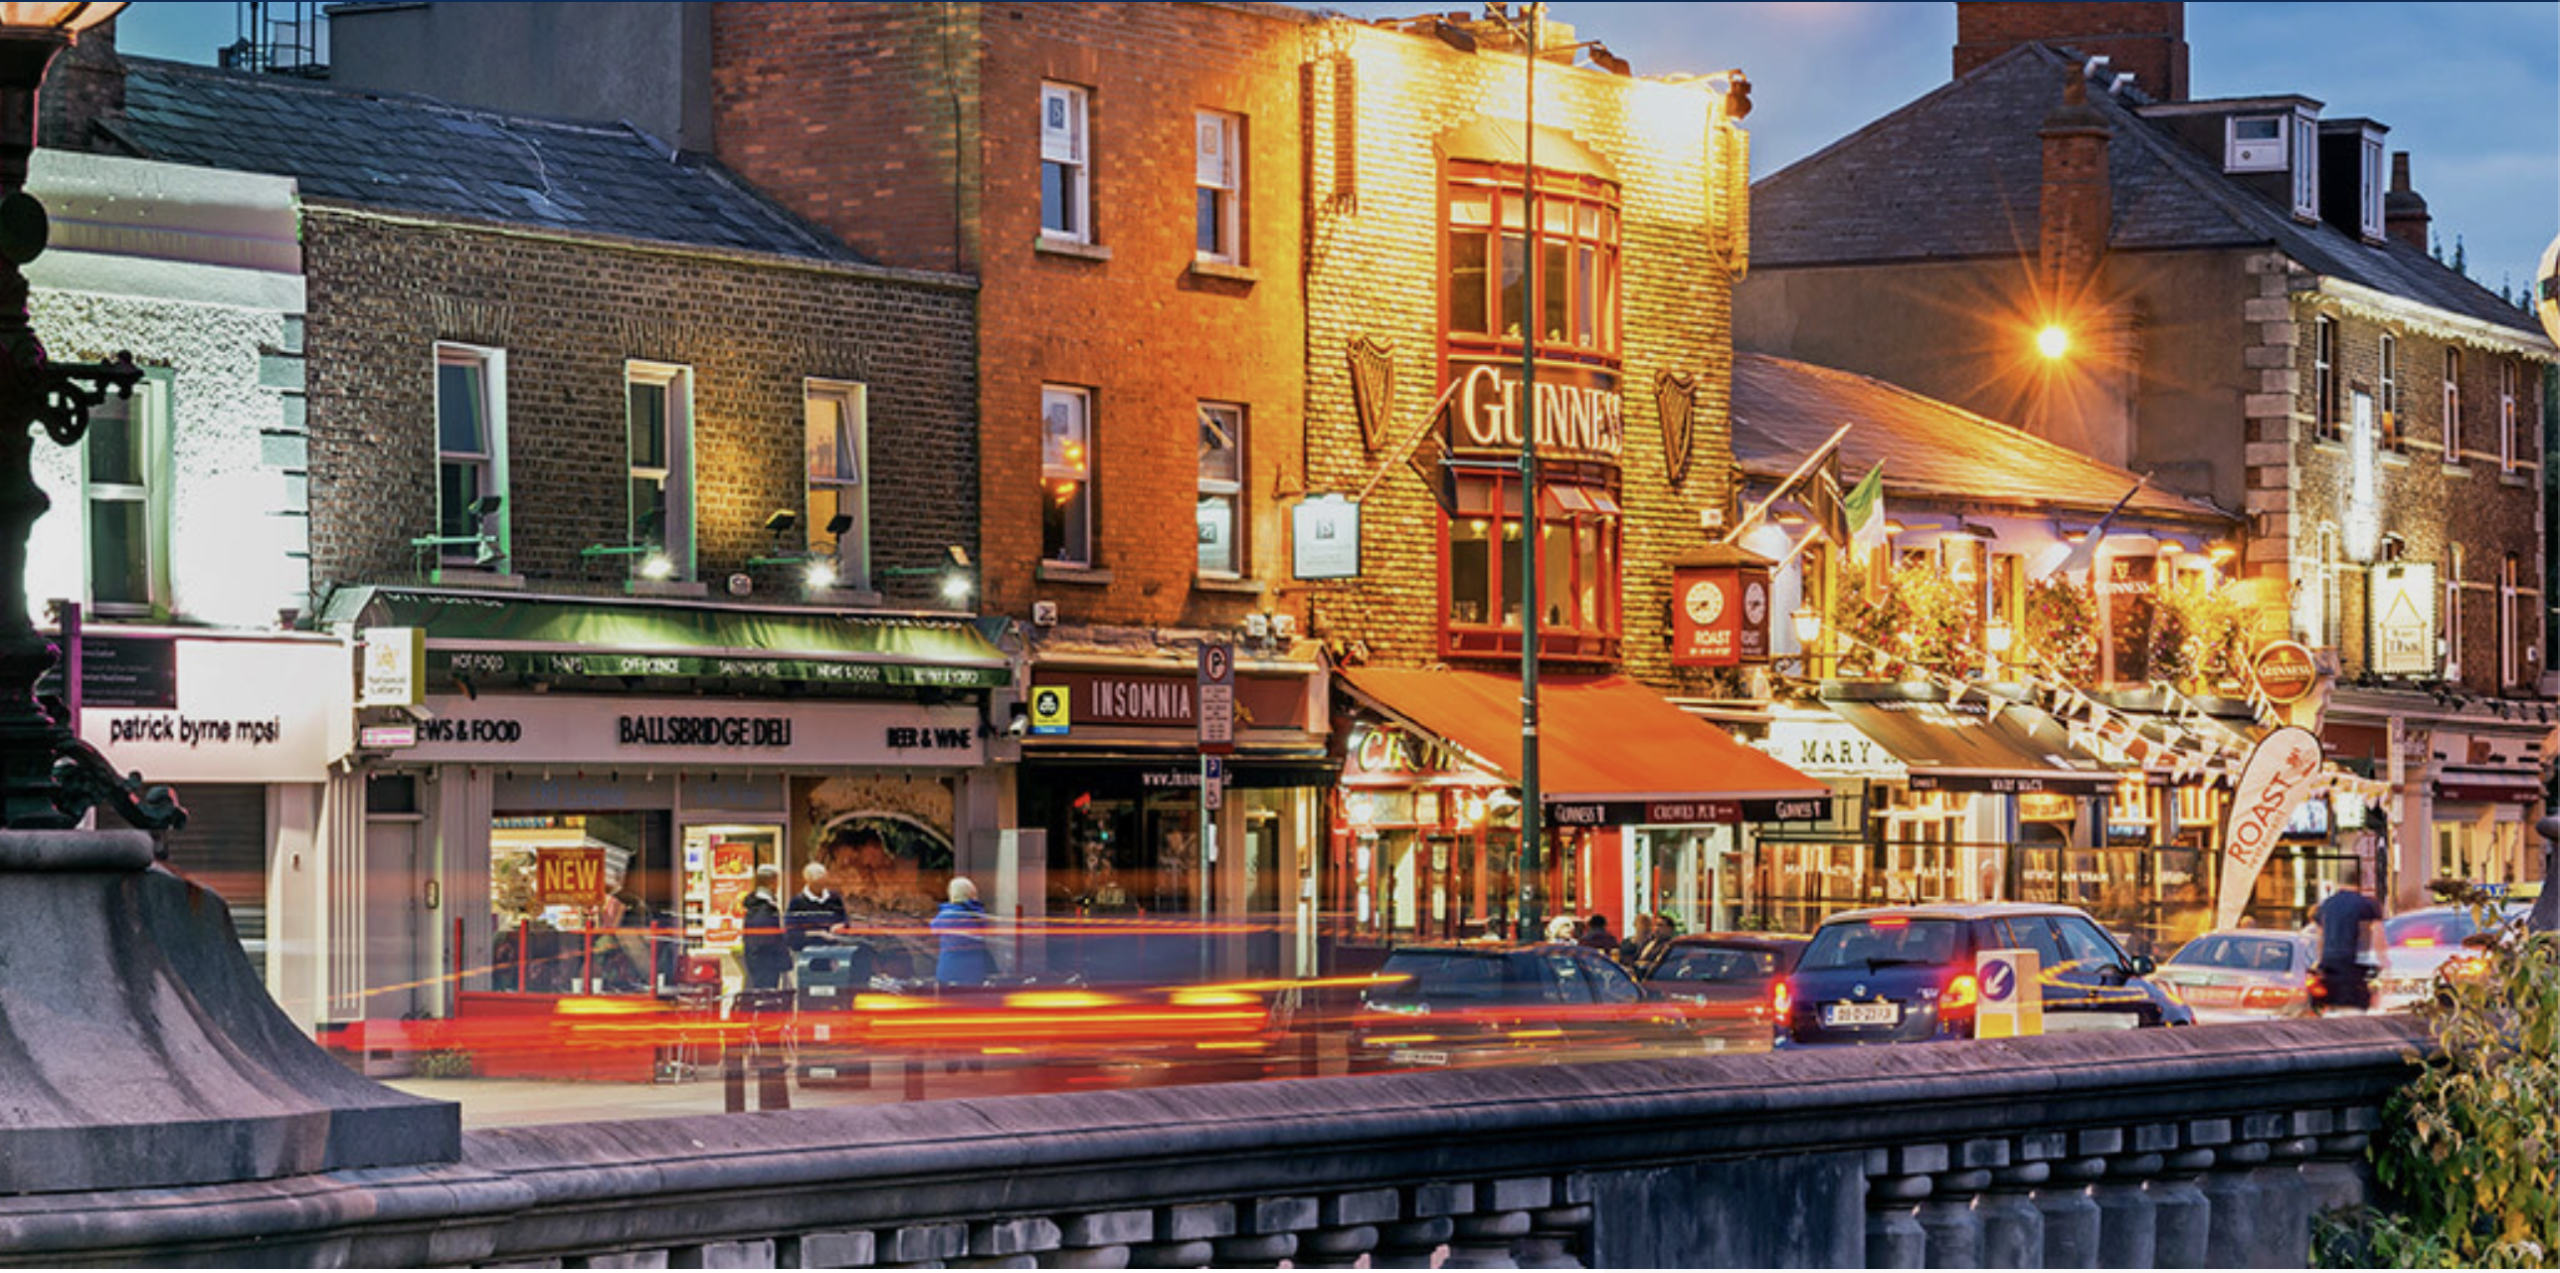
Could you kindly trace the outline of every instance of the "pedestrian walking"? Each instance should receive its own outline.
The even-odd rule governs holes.
[[[930,923],[940,940],[935,979],[945,986],[985,984],[995,973],[995,965],[984,934],[992,925],[972,880],[965,877],[955,877],[948,888],[948,897]]]
[[[742,946],[748,987],[752,990],[779,989],[793,962],[785,931],[784,915],[774,896],[780,873],[777,866],[767,864],[756,867],[754,889],[742,900]]]
[[[2319,962],[2314,973],[2311,997],[2315,1010],[2324,1014],[2341,1011],[2366,1011],[2372,1007],[2371,987],[2373,974],[2380,961],[2377,945],[2382,914],[2379,905],[2355,883],[2340,883],[2316,908],[2313,919],[2321,934]]]

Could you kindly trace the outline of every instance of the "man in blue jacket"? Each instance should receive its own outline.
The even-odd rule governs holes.
[[[995,964],[984,935],[992,924],[973,882],[965,877],[955,877],[948,888],[948,901],[942,905],[930,923],[940,942],[935,977],[943,986],[976,986],[985,984],[995,972]]]

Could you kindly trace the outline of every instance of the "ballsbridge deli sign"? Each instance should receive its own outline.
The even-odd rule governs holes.
[[[1617,375],[1606,370],[1563,363],[1541,363],[1535,388],[1537,445],[1541,458],[1617,463],[1622,452],[1625,429]],[[1521,448],[1526,418],[1517,359],[1451,357],[1449,370],[1458,387],[1449,412],[1448,453],[1460,458],[1516,458]]]
[[[984,689],[1009,685],[1011,673],[1002,668],[905,663],[600,652],[446,650],[429,652],[429,670],[447,684],[459,681],[572,680],[587,678],[663,678],[779,681],[858,687]]]

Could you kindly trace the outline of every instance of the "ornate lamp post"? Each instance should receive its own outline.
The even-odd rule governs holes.
[[[34,424],[59,446],[79,445],[86,432],[90,412],[110,391],[129,397],[141,374],[128,353],[102,365],[51,363],[27,316],[29,285],[22,268],[43,253],[49,233],[45,210],[24,188],[38,129],[38,89],[53,58],[83,31],[109,19],[125,6],[120,3],[0,3],[0,826],[35,829],[73,827],[92,806],[106,802],[136,827],[159,830],[182,825],[185,815],[165,788],[145,788],[136,774],[119,778],[101,755],[77,738],[76,722],[58,720],[36,703],[35,684],[55,662],[56,650],[32,624],[25,584],[29,532],[50,503],[31,475]]]

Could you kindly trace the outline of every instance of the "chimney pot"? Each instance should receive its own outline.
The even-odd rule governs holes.
[[[2422,252],[2430,250],[2431,216],[2426,202],[2412,187],[2410,175],[2410,153],[2396,150],[2392,155],[2392,171],[2391,182],[2384,199],[2385,232],[2387,236],[2405,242]]]

